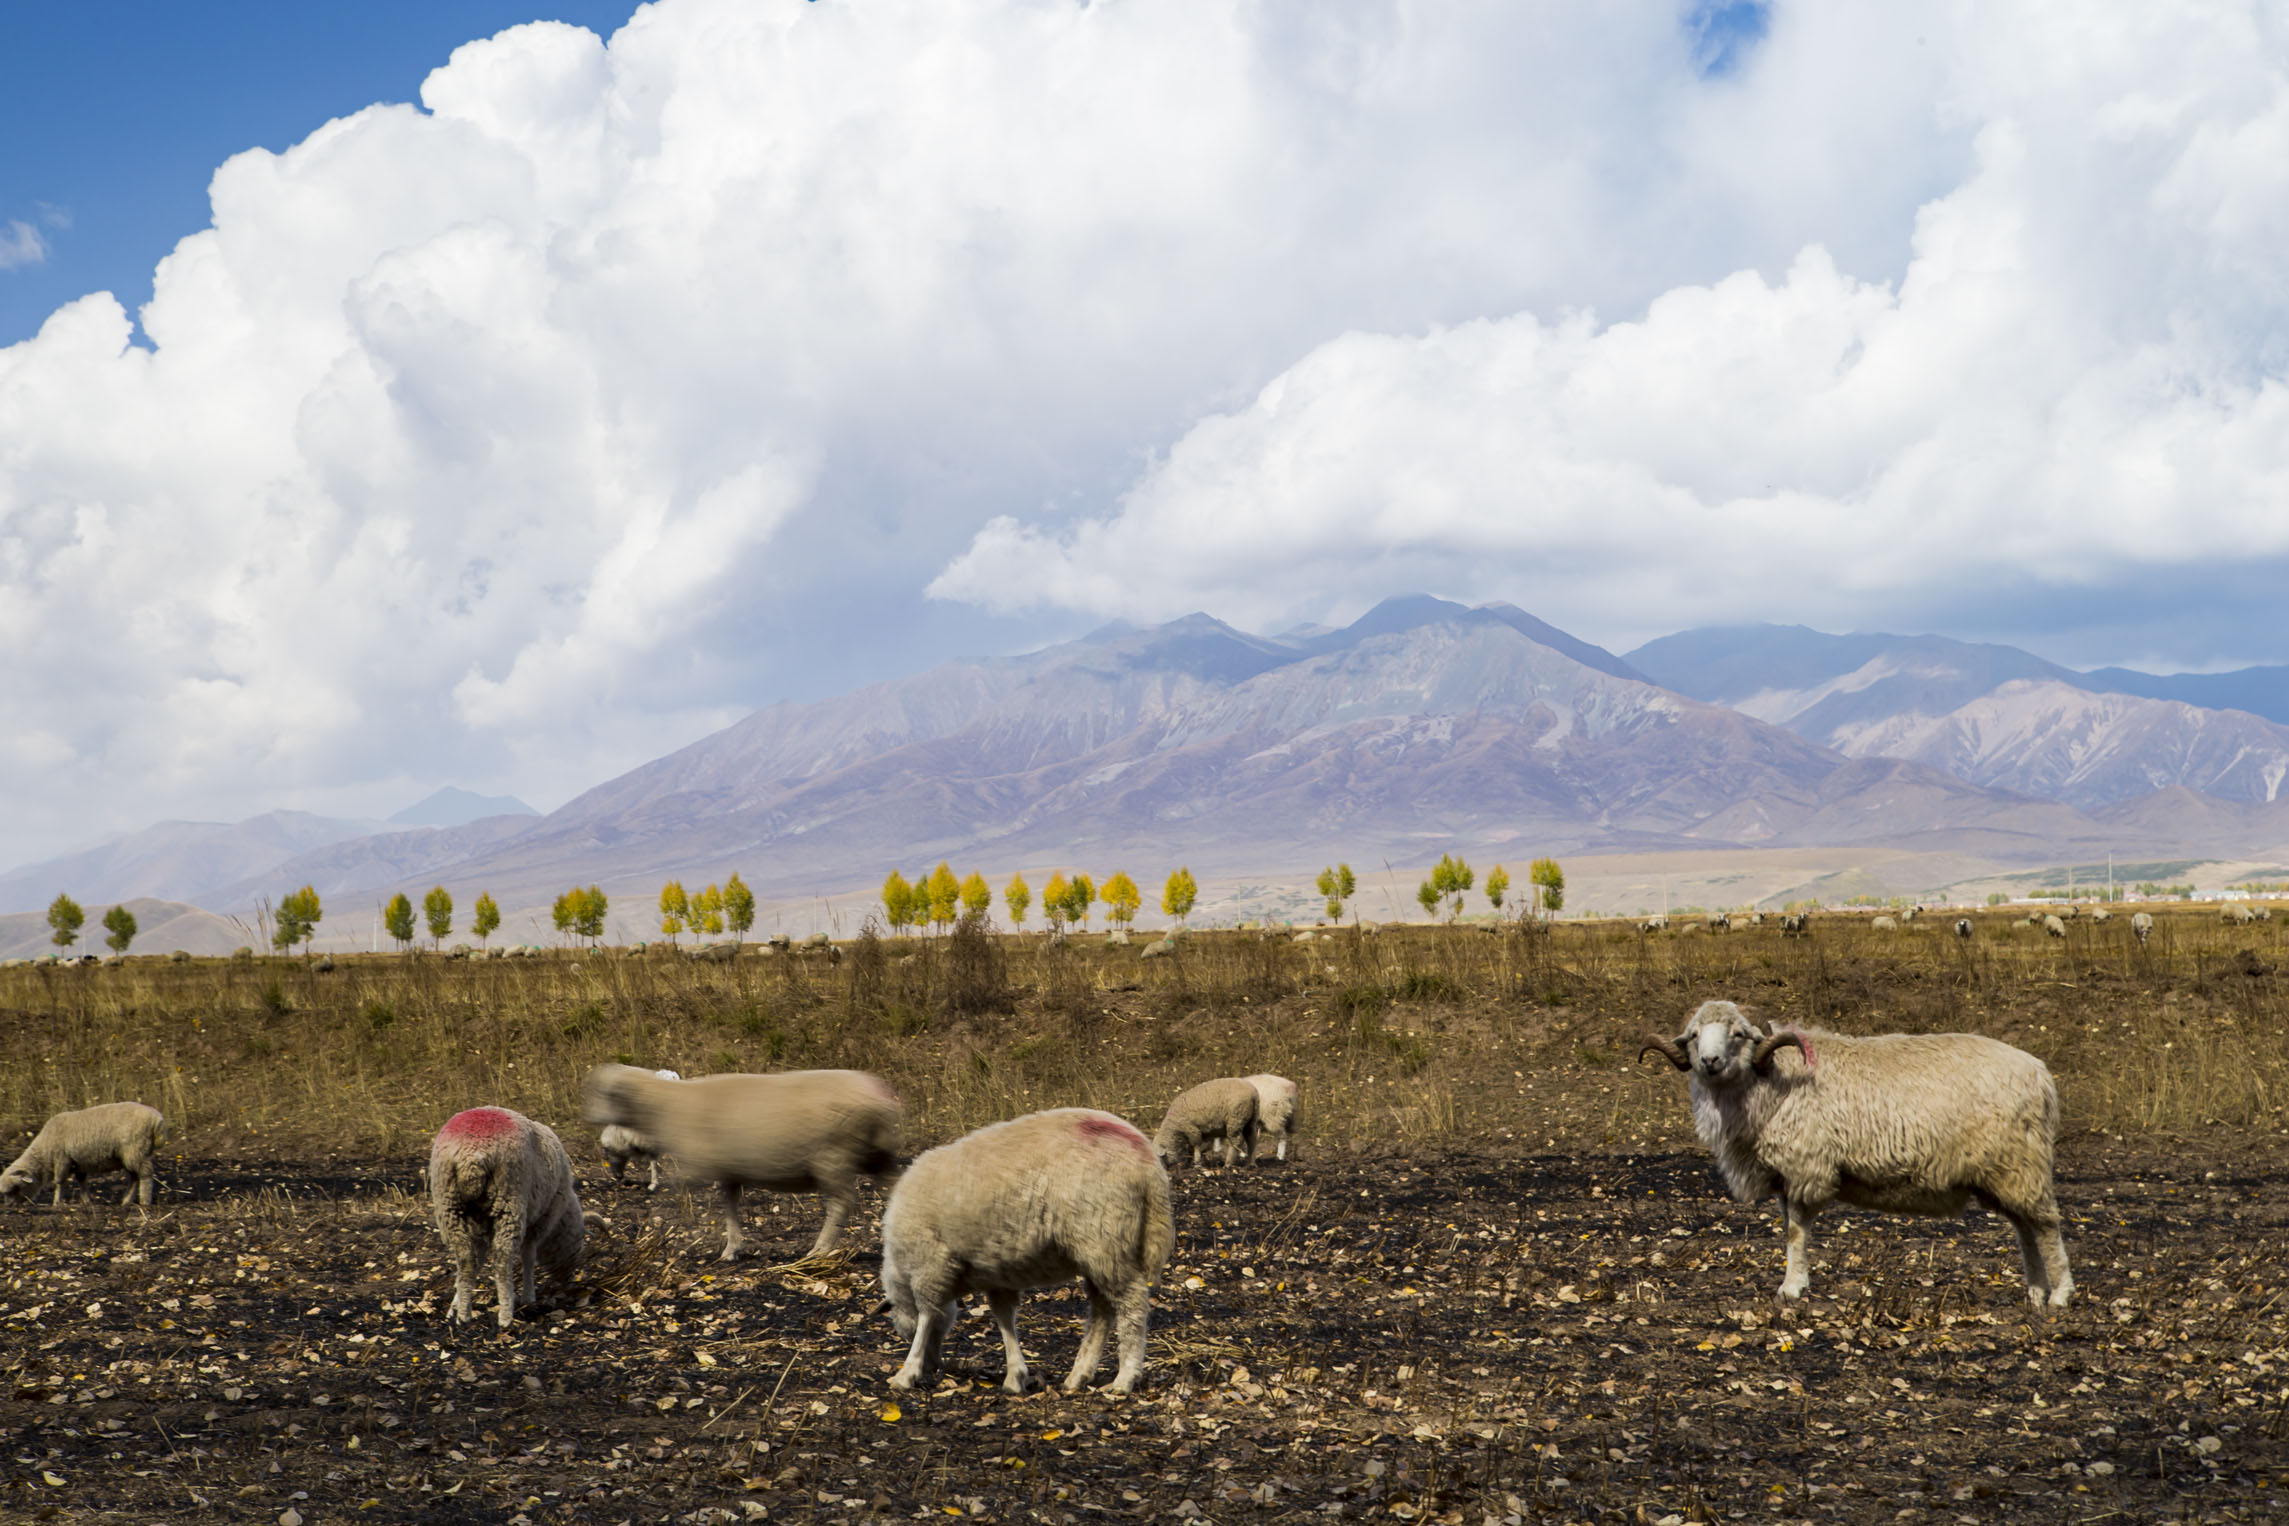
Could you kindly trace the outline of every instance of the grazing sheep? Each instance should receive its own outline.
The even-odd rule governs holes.
[[[2134,936],[2141,945],[2145,944],[2150,936],[2154,926],[2154,920],[2148,912],[2140,911],[2131,916],[2131,929]]]
[[[1781,929],[1784,936],[1800,936],[1809,932],[1811,919],[1807,913],[1785,914],[1782,919]]]
[[[1189,1152],[1192,1166],[1201,1166],[1203,1144],[1219,1139],[1223,1140],[1223,1165],[1230,1169],[1242,1152],[1252,1162],[1259,1125],[1259,1102],[1257,1090],[1247,1079],[1222,1078],[1201,1083],[1178,1095],[1170,1104],[1155,1140],[1162,1160],[1171,1165],[1179,1164],[1184,1153]]]
[[[1889,915],[1878,915],[1872,919],[1870,926],[1872,930],[1882,932],[1896,931],[1898,927],[1897,921]]]
[[[1257,1093],[1260,1136],[1267,1144],[1276,1135],[1277,1143],[1276,1158],[1284,1162],[1288,1157],[1289,1142],[1296,1129],[1298,1110],[1299,1088],[1296,1082],[1280,1076],[1266,1073],[1245,1078]]]
[[[1717,912],[1706,915],[1704,924],[1707,931],[1712,933],[1729,932],[1731,928],[1729,915],[1723,912]]]
[[[1167,957],[1173,954],[1176,948],[1175,939],[1165,936],[1142,948],[1140,959],[1151,959]]]
[[[1974,934],[1974,925],[1969,918],[1959,918],[1953,925],[1953,931],[1959,939],[1969,940]]]
[[[1090,1315],[1064,1390],[1078,1391],[1100,1366],[1108,1337],[1117,1333],[1119,1360],[1112,1391],[1132,1392],[1145,1366],[1150,1293],[1171,1253],[1174,1237],[1168,1176],[1142,1133],[1112,1114],[1076,1108],[1042,1112],[985,1127],[918,1156],[893,1190],[882,1219],[884,1305],[910,1350],[890,1384],[908,1389],[933,1377],[962,1293],[984,1291],[1004,1344],[1006,1392],[1025,1393],[1030,1376],[1016,1332],[1016,1313],[1025,1290],[1080,1277],[1089,1299]]]
[[[1666,930],[1669,924],[1667,916],[1656,916],[1644,920],[1640,925],[1640,932],[1648,934]]]
[[[428,1173],[433,1221],[454,1262],[455,1288],[449,1314],[458,1323],[470,1319],[472,1295],[481,1271],[489,1271],[495,1288],[499,1327],[510,1328],[518,1303],[536,1301],[536,1271],[558,1283],[568,1282],[577,1270],[585,1240],[585,1226],[568,1155],[553,1129],[506,1108],[478,1107],[453,1115],[434,1138]]]
[[[1911,905],[1899,911],[1898,920],[1904,923],[1914,921],[1921,914],[1918,906]]]
[[[1749,924],[1753,927],[1760,927],[1765,924],[1766,914],[1761,911],[1754,911],[1749,917]]]
[[[2256,921],[2255,913],[2246,903],[2227,903],[2221,907],[2221,921],[2231,925],[2246,926]]]
[[[2105,907],[2101,906],[2093,909],[2090,915],[2093,922],[2098,923],[2109,922],[2112,918],[2112,913]]]
[[[1814,1030],[1766,1032],[1733,1002],[1709,1001],[1697,1008],[1676,1040],[1649,1034],[1640,1055],[1659,1052],[1690,1077],[1695,1129],[1713,1152],[1733,1197],[1745,1203],[1779,1195],[1788,1247],[1783,1299],[1805,1295],[1811,1220],[1834,1201],[1887,1212],[1954,1216],[1973,1200],[2010,1218],[2017,1232],[2032,1303],[2065,1306],[2073,1289],[2053,1183],[2053,1150],[2060,1116],[2056,1088],[2043,1062],[2001,1041],[1969,1034],[1845,1036]],[[1797,1048],[1798,1057],[1782,1061],[1783,1047]]]
[[[2057,915],[2046,915],[2042,921],[2042,926],[2047,936],[2064,939],[2067,935],[2067,930],[2062,920]]]
[[[586,1080],[583,1115],[591,1124],[631,1126],[663,1153],[675,1157],[685,1172],[717,1184],[727,1233],[722,1260],[736,1260],[744,1240],[738,1199],[745,1186],[781,1192],[816,1192],[826,1199],[825,1219],[809,1255],[831,1250],[856,1203],[860,1175],[884,1176],[896,1169],[903,1107],[889,1085],[872,1074],[846,1070],[802,1071],[764,1075],[724,1074],[693,1080],[672,1080],[632,1067],[610,1064],[597,1067]]]
[[[137,1202],[146,1207],[153,1201],[155,1178],[154,1159],[159,1145],[168,1138],[168,1125],[159,1111],[138,1102],[118,1102],[55,1114],[47,1120],[21,1155],[0,1174],[0,1199],[20,1193],[32,1198],[43,1180],[53,1184],[53,1205],[61,1207],[68,1178],[89,1178],[123,1170],[131,1179],[120,1205]]]
[[[659,1184],[659,1150],[637,1130],[621,1124],[608,1124],[599,1132],[599,1146],[612,1168],[615,1181],[624,1180],[625,1167],[634,1160],[648,1161],[650,1175],[648,1190],[656,1190]],[[654,1071],[655,1076],[667,1080],[680,1080],[680,1074],[674,1070],[663,1069]]]

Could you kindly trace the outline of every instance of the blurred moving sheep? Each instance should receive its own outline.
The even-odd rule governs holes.
[[[715,1075],[694,1080],[670,1080],[634,1067],[610,1064],[597,1067],[587,1078],[583,1111],[591,1125],[631,1127],[689,1174],[717,1184],[727,1235],[722,1260],[736,1260],[744,1240],[738,1198],[746,1186],[781,1192],[817,1192],[827,1201],[824,1222],[808,1254],[821,1255],[833,1247],[857,1202],[860,1175],[885,1176],[897,1167],[903,1107],[894,1091],[877,1075],[847,1070]]]

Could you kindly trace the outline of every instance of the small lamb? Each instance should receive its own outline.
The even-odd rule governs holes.
[[[155,1109],[137,1102],[119,1102],[51,1115],[23,1153],[0,1174],[0,1198],[16,1195],[34,1196],[43,1180],[54,1184],[53,1205],[61,1207],[68,1178],[89,1178],[123,1170],[132,1178],[120,1205],[138,1201],[147,1208],[153,1200],[155,1180],[154,1157],[169,1133],[165,1118]]]
[[[1256,1088],[1245,1078],[1222,1078],[1201,1083],[1178,1095],[1169,1106],[1155,1140],[1161,1159],[1169,1165],[1181,1164],[1183,1154],[1190,1152],[1192,1166],[1201,1166],[1204,1143],[1220,1139],[1223,1143],[1223,1164],[1228,1170],[1243,1153],[1252,1163],[1260,1118],[1260,1103]]]
[[[633,1161],[646,1161],[649,1166],[649,1190],[658,1190],[660,1151],[653,1143],[633,1127],[617,1123],[604,1125],[599,1134],[599,1146],[612,1168],[615,1181],[623,1181],[626,1167]],[[669,1069],[660,1069],[653,1073],[662,1080],[681,1080],[680,1073]]]
[[[585,1243],[585,1223],[566,1150],[552,1129],[509,1109],[480,1106],[454,1115],[435,1136],[428,1172],[433,1221],[455,1265],[455,1290],[450,1311],[456,1323],[471,1319],[471,1298],[481,1268],[490,1272],[495,1287],[499,1328],[510,1328],[519,1301],[535,1301],[537,1270],[556,1282],[568,1282],[577,1270]]]
[[[1132,1392],[1145,1365],[1150,1294],[1175,1243],[1169,1180],[1150,1143],[1134,1127],[1109,1113],[1075,1108],[1046,1111],[982,1128],[916,1158],[895,1187],[882,1217],[884,1304],[910,1350],[890,1383],[904,1390],[931,1379],[963,1293],[985,1292],[1004,1344],[1006,1392],[1025,1393],[1031,1377],[1015,1330],[1023,1290],[1081,1277],[1091,1310],[1065,1390],[1078,1391],[1099,1368],[1109,1336],[1117,1332],[1119,1363],[1111,1391]]]
[[[1252,1075],[1245,1078],[1257,1093],[1261,1136],[1267,1143],[1276,1136],[1277,1144],[1276,1158],[1284,1162],[1288,1157],[1289,1143],[1297,1124],[1299,1089],[1297,1082],[1269,1073]]]

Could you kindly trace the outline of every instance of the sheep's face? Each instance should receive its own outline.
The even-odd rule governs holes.
[[[36,1182],[32,1173],[19,1167],[11,1167],[0,1173],[0,1200],[21,1194],[28,1196],[36,1191]]]
[[[1690,1061],[1693,1075],[1708,1086],[1742,1085],[1754,1077],[1754,1052],[1766,1034],[1737,1006],[1731,1002],[1709,1001],[1696,1010],[1678,1044]]]

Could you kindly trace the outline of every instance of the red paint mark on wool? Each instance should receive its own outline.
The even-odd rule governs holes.
[[[1121,1120],[1107,1116],[1086,1116],[1076,1123],[1077,1130],[1085,1140],[1109,1140],[1125,1144],[1140,1153],[1149,1153],[1149,1143],[1138,1130]]]
[[[515,1134],[518,1130],[517,1119],[509,1111],[495,1107],[481,1107],[464,1111],[451,1118],[439,1132],[438,1138],[477,1141],[487,1141]]]
[[[1800,1035],[1802,1046],[1802,1054],[1808,1071],[1816,1069],[1817,1061],[1814,1044],[1809,1035]]]

